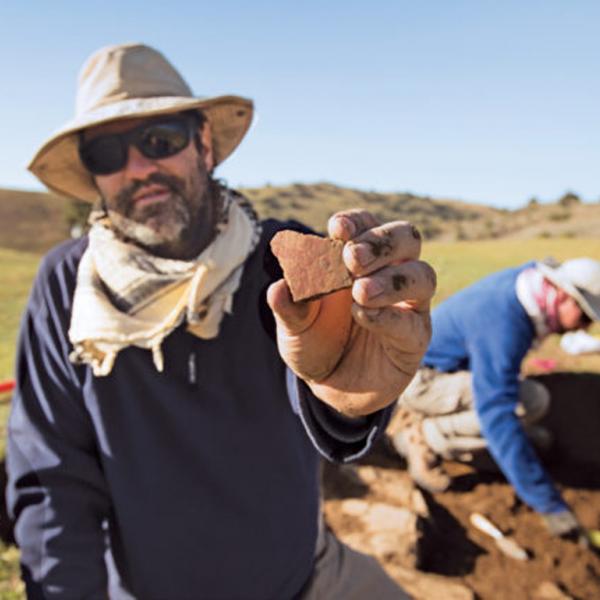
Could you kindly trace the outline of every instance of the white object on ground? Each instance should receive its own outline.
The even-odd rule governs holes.
[[[566,333],[562,336],[560,343],[561,348],[566,352],[570,354],[579,354],[600,352],[600,339],[599,339],[583,330],[580,330]]]
[[[527,552],[517,544],[517,542],[511,538],[506,536],[490,521],[480,513],[475,512],[470,515],[470,521],[476,528],[490,536],[494,539],[498,548],[507,555],[518,560],[526,560],[529,558]]]

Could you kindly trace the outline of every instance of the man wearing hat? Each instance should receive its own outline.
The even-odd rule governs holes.
[[[492,274],[442,302],[432,313],[433,336],[418,373],[401,397],[398,410],[389,428],[391,441],[396,450],[407,459],[409,471],[417,483],[433,492],[443,491],[450,483],[450,478],[440,464],[440,459],[470,459],[473,452],[487,448],[522,500],[541,514],[551,533],[580,539],[580,526],[539,461],[531,441],[548,442],[543,430],[533,425],[548,409],[550,399],[546,388],[532,380],[520,378],[521,362],[531,347],[550,333],[561,333],[585,328],[593,321],[600,320],[600,262],[587,258],[576,258],[565,262],[560,266],[534,262]]]
[[[342,463],[362,456],[388,425],[390,406],[415,374],[430,337],[429,303],[436,284],[432,268],[418,260],[421,238],[407,222],[380,224],[368,212],[357,210],[335,214],[328,223],[329,236],[345,241],[343,259],[354,280],[352,287],[308,302],[294,303],[268,243],[277,230],[301,226],[272,220],[260,222],[245,198],[212,177],[213,170],[237,147],[252,121],[253,103],[237,96],[195,99],[183,79],[160,53],[144,45],[130,44],[100,49],[85,63],[80,75],[75,119],[42,145],[29,168],[53,191],[96,203],[88,236],[56,247],[43,261],[23,319],[18,352],[17,384],[8,431],[9,500],[30,597],[75,598],[124,597],[172,599],[405,598],[374,560],[344,547],[320,521],[318,469],[319,455]]]

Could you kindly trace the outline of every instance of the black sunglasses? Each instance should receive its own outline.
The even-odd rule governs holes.
[[[129,145],[133,144],[144,157],[151,159],[162,159],[175,155],[187,147],[199,123],[198,119],[185,116],[176,116],[144,123],[129,131],[118,133],[102,135],[87,141],[83,140],[83,132],[80,136],[79,147],[79,155],[83,164],[92,175],[107,175],[115,173],[124,168],[127,162]]]

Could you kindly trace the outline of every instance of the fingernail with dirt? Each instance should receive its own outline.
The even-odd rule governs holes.
[[[351,219],[347,218],[342,218],[341,221],[342,226],[349,237],[351,238],[355,235],[356,231],[356,227],[354,223]]]
[[[364,243],[360,243],[358,244],[353,244],[350,246],[354,259],[363,267],[367,266],[375,260],[375,256],[372,250],[371,246]]]

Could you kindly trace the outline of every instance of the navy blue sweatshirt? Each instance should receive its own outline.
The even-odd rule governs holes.
[[[87,243],[85,239],[61,245],[44,258],[23,319],[17,359],[17,387],[9,423],[8,456],[9,483],[8,502],[16,520],[16,537],[21,549],[24,576],[30,597],[69,598],[106,598],[109,572],[132,596],[145,599],[282,599],[295,597],[312,573],[319,507],[318,452],[330,460],[346,461],[364,454],[388,423],[389,409],[356,421],[343,418],[311,395],[307,387],[287,370],[276,349],[273,318],[265,302],[266,287],[281,274],[267,243],[276,230],[291,226],[267,220],[263,225],[263,240],[247,261],[231,314],[224,317],[218,338],[205,341],[186,332],[183,325],[164,341],[165,372],[155,370],[150,351],[132,347],[120,352],[110,376],[96,378],[88,366],[75,366],[67,358],[72,349],[67,336],[78,263]]]

